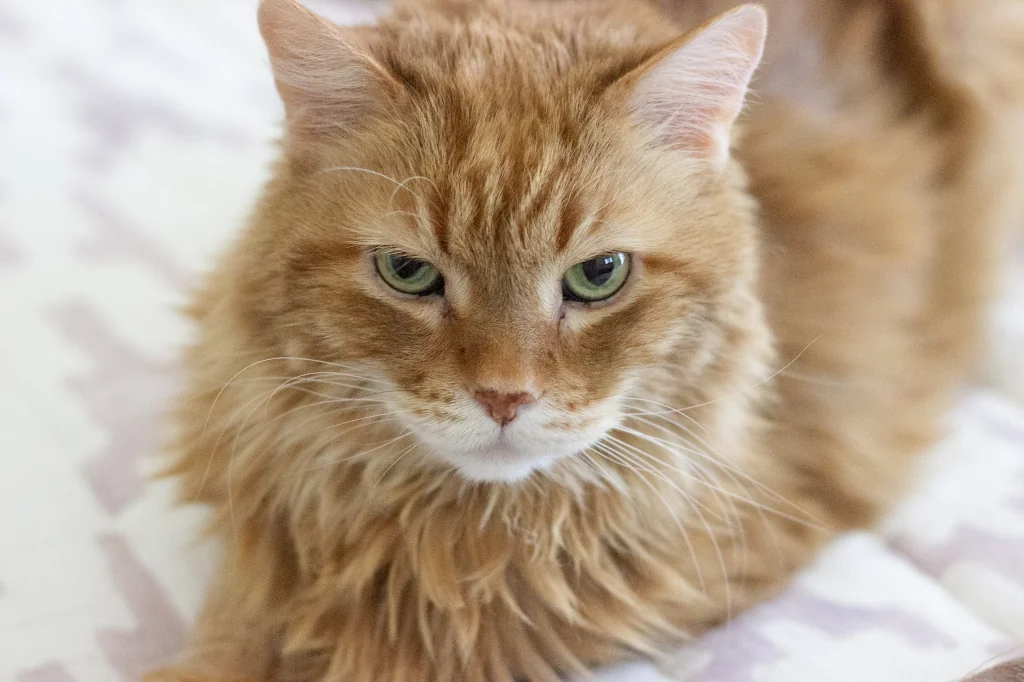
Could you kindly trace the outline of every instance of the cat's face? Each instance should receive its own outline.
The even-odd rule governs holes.
[[[264,209],[276,227],[267,248],[279,255],[282,329],[287,330],[287,352],[355,367],[374,379],[372,395],[439,460],[476,480],[516,480],[594,445],[623,419],[630,391],[662,382],[696,381],[726,336],[719,320],[752,283],[754,247],[749,215],[717,157],[723,150],[667,150],[638,128],[631,88],[593,87],[605,74],[588,70],[555,79],[544,73],[465,63],[448,74],[390,53],[387,69],[371,74],[396,90],[384,109],[343,133],[293,129],[290,143],[296,169],[274,184]]]

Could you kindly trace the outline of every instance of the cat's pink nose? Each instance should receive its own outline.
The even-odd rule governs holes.
[[[526,392],[509,393],[491,390],[477,390],[474,395],[475,399],[483,406],[491,417],[501,426],[505,426],[516,418],[520,407],[535,402],[536,398],[533,394]]]

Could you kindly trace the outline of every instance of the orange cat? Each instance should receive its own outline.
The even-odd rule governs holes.
[[[226,552],[185,660],[154,680],[337,682],[542,681],[638,652],[653,652],[707,628],[774,592],[836,531],[873,522],[906,484],[915,456],[933,440],[974,352],[1014,167],[1003,117],[1014,91],[982,52],[967,60],[944,41],[970,12],[958,3],[818,2],[768,4],[774,31],[740,137],[734,126],[766,41],[766,10],[745,4],[690,34],[687,30],[734,2],[667,4],[677,23],[642,1],[424,0],[402,4],[373,28],[336,28],[289,0],[263,0],[259,19],[287,115],[284,154],[246,232],[223,261],[194,307],[202,338],[188,355],[191,385],[182,403],[176,464],[185,501],[209,503]]]

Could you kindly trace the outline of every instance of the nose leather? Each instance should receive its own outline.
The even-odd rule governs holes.
[[[505,426],[513,421],[518,416],[519,407],[535,402],[536,398],[531,394],[527,392],[508,393],[491,390],[479,390],[474,393],[475,399],[483,406],[494,421],[501,426]]]

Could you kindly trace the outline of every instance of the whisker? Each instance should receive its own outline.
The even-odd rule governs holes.
[[[705,460],[720,468],[732,479],[734,483],[742,488],[749,497],[736,496],[736,499],[756,508],[805,526],[822,530],[828,529],[821,521],[795,503],[758,481],[742,470],[729,464],[719,454],[716,458],[701,449],[687,449],[686,452]],[[742,483],[735,478],[734,474],[739,476],[759,490],[791,507],[806,517],[802,519],[777,509],[756,502]],[[684,431],[692,437],[700,439],[684,426],[667,420],[671,424]],[[675,446],[653,436],[639,432],[643,435],[670,447]],[[674,435],[678,435],[657,424],[646,422],[654,428],[658,428]],[[723,493],[735,495],[724,490]]]
[[[786,498],[750,476],[745,472],[731,464],[707,441],[685,426],[660,415],[645,415],[654,417],[684,432],[707,450],[697,449],[691,450],[690,453],[709,461],[722,468],[740,476],[764,492],[785,503],[814,520],[813,516]],[[654,428],[659,429],[674,436],[679,435],[663,426],[636,415],[630,415]]]
[[[275,357],[267,358],[251,363],[237,372],[222,386],[211,405],[209,409],[202,434],[201,439],[205,438],[205,433],[214,409],[226,389],[231,385],[233,381],[246,372],[254,368],[270,362],[280,361],[309,362],[338,367],[345,369],[351,369],[351,366],[343,364],[307,358],[292,356],[277,356]]]
[[[699,473],[707,474],[706,470],[699,461],[695,461],[687,455],[700,453],[681,444],[677,446],[653,437],[643,432],[620,425],[617,430],[627,433],[657,446],[665,451],[674,458],[682,459],[694,468],[698,473],[693,472],[657,459],[652,454],[640,449],[636,449],[644,456],[667,467],[671,470],[687,477],[702,485],[708,486],[707,482],[699,478]],[[721,502],[721,495],[726,491],[711,487],[712,491]],[[728,523],[729,519],[723,519]]]
[[[685,410],[674,409],[670,406],[660,402],[644,398],[636,397],[628,397],[624,400],[628,402],[640,402],[651,403],[666,408],[666,410],[661,412],[643,411],[636,412],[636,414],[643,415],[654,415],[677,414],[689,420],[702,430],[710,437],[710,432],[692,416],[685,414]]]
[[[770,381],[777,376],[790,368],[820,337],[817,337],[809,343],[791,360],[786,365],[755,383],[739,391],[699,404],[689,406],[680,410],[684,412],[707,406],[729,398],[741,395]]]
[[[338,458],[332,458],[315,466],[311,466],[295,473],[293,476],[302,475],[329,467],[333,467],[359,459],[410,436],[414,436],[411,430],[407,427],[395,437],[377,444],[372,448]]]
[[[731,620],[732,612],[732,600],[730,574],[727,568],[717,535],[712,529],[701,511],[701,507],[710,512],[711,511],[691,494],[684,491],[670,481],[664,474],[659,474],[663,479],[679,491],[683,499],[697,516],[699,522],[710,540],[720,567],[724,589],[724,596],[727,608],[727,618]],[[647,455],[649,459],[654,459],[642,450],[613,437],[614,441],[640,454]],[[619,451],[623,456],[627,456],[625,452]],[[632,461],[639,461],[635,456]],[[703,587],[703,577],[701,576],[702,585]]]
[[[621,476],[613,475],[601,466],[588,452],[589,447],[576,454],[594,467],[601,480],[610,482],[613,487],[621,492],[625,491],[627,487]],[[631,498],[627,497],[631,502],[636,503]]]
[[[390,470],[408,454],[420,445],[419,441],[415,442],[400,454],[382,473],[374,485],[374,487],[378,486]]]
[[[632,471],[660,500],[679,531],[689,551],[700,586],[702,592],[706,593],[707,587],[696,551],[686,530],[672,506],[658,488],[643,475],[643,471],[627,461],[620,458],[620,453],[599,442],[593,446],[596,452],[611,461]]]
[[[419,196],[404,183],[421,176],[415,176],[408,178],[405,182],[401,182],[392,177],[378,171],[360,167],[350,166],[337,166],[322,169],[316,174],[322,174],[345,171],[352,172],[359,172],[371,175],[388,181],[392,183],[396,186],[396,190],[403,189],[409,192],[415,196]]]

